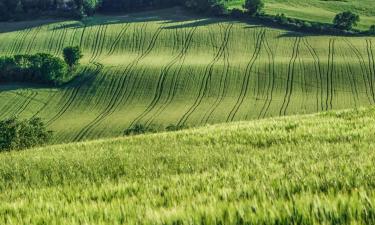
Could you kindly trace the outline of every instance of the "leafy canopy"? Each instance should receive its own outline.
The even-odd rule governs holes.
[[[353,13],[349,11],[345,11],[336,15],[333,21],[335,27],[339,29],[347,30],[351,30],[354,25],[355,27],[360,20],[360,17],[356,14]]]

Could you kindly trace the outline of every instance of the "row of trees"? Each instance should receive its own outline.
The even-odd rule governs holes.
[[[84,15],[92,15],[95,11],[100,5],[102,0],[0,0],[0,21],[13,20],[22,20],[26,19],[31,16],[34,18],[39,15],[53,15],[71,17],[81,17]]]
[[[73,69],[78,64],[79,60],[82,56],[78,47],[68,47],[64,49],[64,60],[49,54],[41,53],[33,55],[24,55],[6,56],[0,57],[0,83],[11,82],[22,82],[35,83],[48,84],[58,86],[72,79],[74,75]]]

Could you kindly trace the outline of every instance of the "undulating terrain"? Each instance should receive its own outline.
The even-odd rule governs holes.
[[[375,224],[375,151],[375,108],[333,112],[314,115],[289,117],[248,122],[239,122],[217,125],[177,132],[60,145],[0,154],[0,224],[67,224],[71,225],[82,224],[171,224],[357,224]]]
[[[2,23],[0,27],[0,55],[44,52],[61,56],[63,46],[80,45],[84,54],[78,78],[63,87],[53,88],[24,84],[0,85],[0,119],[15,116],[26,118],[38,116],[45,120],[49,129],[55,131],[55,142],[65,142],[123,135],[123,130],[135,124],[163,126],[172,124],[196,126],[200,125],[322,111],[372,105],[375,101],[374,81],[375,77],[375,37],[344,37],[304,35],[265,27],[258,25],[213,18],[197,18],[186,13],[179,8],[118,16],[97,16],[81,21],[41,21],[18,23]]]
[[[264,12],[275,15],[283,13],[290,17],[307,20],[312,22],[316,21],[326,23],[331,23],[334,17],[337,13],[349,10],[356,13],[360,16],[361,20],[358,24],[358,28],[362,30],[367,30],[370,26],[375,24],[375,5],[373,0],[307,0],[303,1],[299,0],[264,0],[265,7]],[[241,8],[245,0],[224,0],[223,2],[230,8]]]

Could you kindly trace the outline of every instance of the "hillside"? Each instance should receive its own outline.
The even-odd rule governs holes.
[[[360,15],[361,19],[358,25],[358,29],[367,30],[371,25],[375,25],[375,3],[371,0],[310,0],[306,1],[294,0],[264,0],[265,5],[264,12],[275,15],[283,13],[290,17],[312,21],[317,21],[327,23],[331,23],[334,17],[337,13],[350,10]],[[229,0],[223,2],[230,8],[241,8],[245,0]]]
[[[0,28],[0,55],[6,55],[43,52],[61,56],[63,46],[80,45],[84,54],[79,78],[64,87],[54,88],[23,84],[0,84],[0,119],[15,116],[26,118],[35,116],[42,117],[56,134],[56,143],[108,137],[120,136],[128,126],[140,123],[147,125],[165,126],[172,124],[196,126],[200,125],[314,112],[371,105],[375,103],[374,79],[375,71],[374,53],[375,49],[375,37],[360,37],[356,38],[306,35],[235,21],[211,18],[197,18],[177,8],[164,10],[117,16],[98,16],[82,21],[40,21],[20,23],[1,23]]]
[[[52,146],[24,151],[0,154],[0,224],[12,224],[112,224],[319,224],[375,224],[375,170],[374,166],[375,108],[352,111],[342,111],[306,116],[295,116],[255,121],[224,124],[177,132]]]

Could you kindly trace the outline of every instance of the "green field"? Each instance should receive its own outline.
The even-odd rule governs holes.
[[[374,81],[375,77],[375,37],[352,38],[329,36],[311,36],[233,21],[209,18],[198,18],[185,13],[178,8],[170,9],[136,14],[112,16],[98,16],[80,22],[76,21],[40,21],[20,23],[1,23],[0,28],[0,55],[45,52],[61,56],[63,46],[80,45],[84,54],[79,78],[64,87],[51,88],[21,84],[0,85],[0,119],[15,116],[26,118],[36,116],[44,118],[50,130],[56,131],[55,142],[66,142],[120,136],[126,128],[137,123],[160,126],[175,124],[192,126],[314,112],[372,105],[375,101]]]
[[[164,133],[142,136],[52,146],[24,151],[0,154],[0,224],[70,224],[112,224],[275,224],[375,224],[375,218],[375,125],[375,108],[353,111],[342,111],[306,116],[300,116],[216,125],[173,133]]]
[[[283,13],[290,17],[295,18],[326,23],[331,23],[334,17],[337,13],[350,10],[360,15],[361,21],[358,25],[358,29],[367,30],[371,25],[375,25],[375,5],[373,0],[307,0],[303,1],[297,0],[264,0],[265,5],[264,12],[275,15]],[[241,8],[245,0],[227,0],[229,1],[224,1],[228,8]]]

